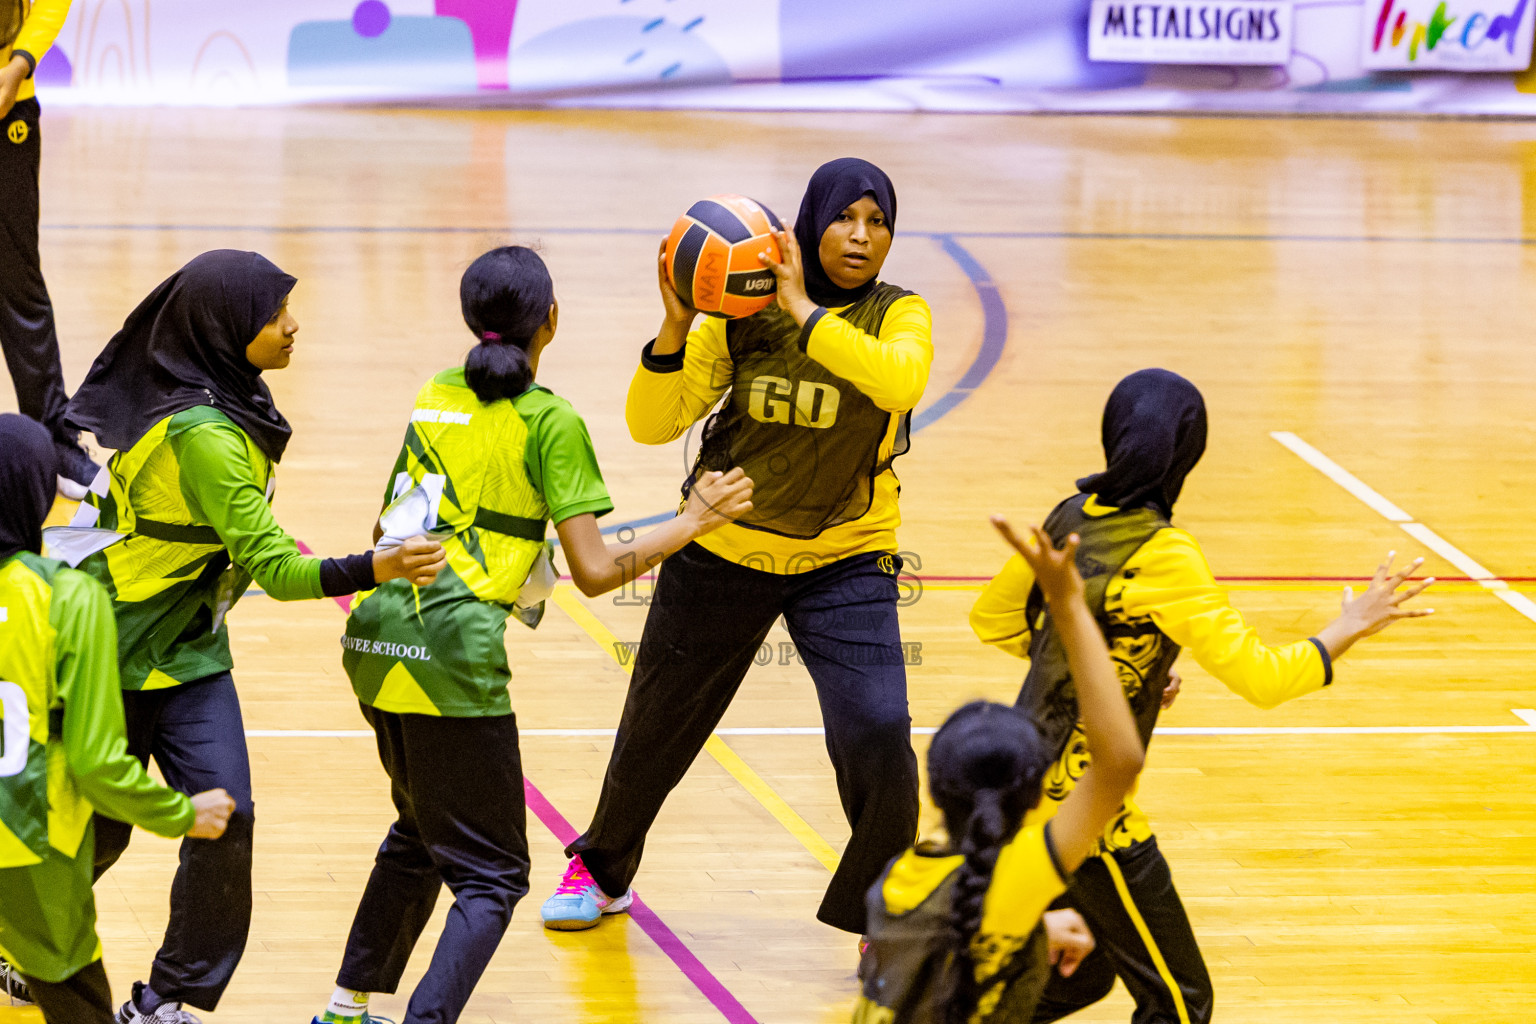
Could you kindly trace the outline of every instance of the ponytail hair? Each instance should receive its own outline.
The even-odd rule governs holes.
[[[534,381],[527,348],[537,331],[547,322],[554,299],[552,279],[541,257],[529,247],[507,246],[488,251],[473,262],[462,277],[460,288],[461,307],[465,323],[480,341],[467,355],[464,367],[466,382],[481,402],[487,404],[521,395]]]
[[[941,992],[945,1024],[965,1024],[975,1011],[982,993],[976,979],[971,948],[982,924],[985,900],[1001,850],[1017,831],[1027,810],[1037,802],[1049,758],[1032,718],[1018,708],[977,700],[955,711],[937,732],[927,754],[932,797],[943,812],[951,850],[964,858],[953,885],[948,931],[950,957]]]

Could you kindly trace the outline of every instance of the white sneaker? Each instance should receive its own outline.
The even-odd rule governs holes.
[[[8,1006],[32,1005],[32,999],[30,991],[24,980],[13,965],[0,957],[0,993],[4,993]]]
[[[183,1011],[181,1002],[164,1002],[152,1012],[146,1014],[138,1009],[138,1003],[145,986],[143,982],[135,982],[132,989],[132,998],[117,1011],[114,1017],[115,1024],[202,1024],[201,1019],[188,1011]]]

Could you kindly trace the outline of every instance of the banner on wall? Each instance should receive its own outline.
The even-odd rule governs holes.
[[[1439,69],[1462,72],[1523,71],[1531,65],[1536,2],[1529,0],[1372,0],[1362,7],[1363,66],[1368,69],[1399,70],[1422,70]]]
[[[374,0],[74,0],[65,26],[35,72],[45,102],[88,104],[252,104],[371,101],[533,106],[912,111],[1161,111],[1407,113],[1536,115],[1536,80],[1530,70],[1536,0]]]
[[[1285,65],[1291,58],[1292,0],[1237,0],[1233,2],[1203,2],[1199,0],[1157,3],[1092,0],[1089,22],[1089,59],[1096,61],[1222,65]]]

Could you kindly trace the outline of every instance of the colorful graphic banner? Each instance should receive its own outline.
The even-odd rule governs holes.
[[[1364,8],[1362,65],[1368,69],[1393,70],[1424,70],[1439,69],[1464,72],[1522,71],[1530,67],[1536,6],[1531,0],[1470,0],[1371,0]]]
[[[45,101],[84,104],[248,104],[351,100],[566,106],[975,111],[1136,111],[1536,113],[1536,85],[1529,70],[1536,0],[935,0],[261,0],[75,0],[63,32],[36,72]]]

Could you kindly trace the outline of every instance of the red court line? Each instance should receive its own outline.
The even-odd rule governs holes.
[[[667,956],[711,1004],[732,1024],[760,1024],[756,1019],[710,971],[667,924],[636,894],[628,914],[641,929]],[[524,783],[526,804],[550,832],[566,847],[578,837],[576,830],[524,773]],[[350,613],[351,596],[331,598],[345,611]],[[315,554],[303,541],[297,541],[297,546],[306,556]]]
[[[1215,577],[1218,582],[1235,583],[1262,582],[1300,583],[1319,582],[1368,582],[1372,577],[1365,575],[1220,575]],[[921,582],[964,582],[987,583],[995,577],[990,575],[941,575],[902,573],[900,579],[912,579]],[[1491,582],[1499,580],[1509,583],[1536,583],[1536,576],[1504,576],[1481,580],[1466,576],[1435,576],[1436,582]],[[648,573],[637,578],[637,581],[654,582],[656,574]],[[572,581],[570,576],[564,575],[559,578],[567,582]],[[1421,580],[1427,577],[1415,576],[1409,580]]]

